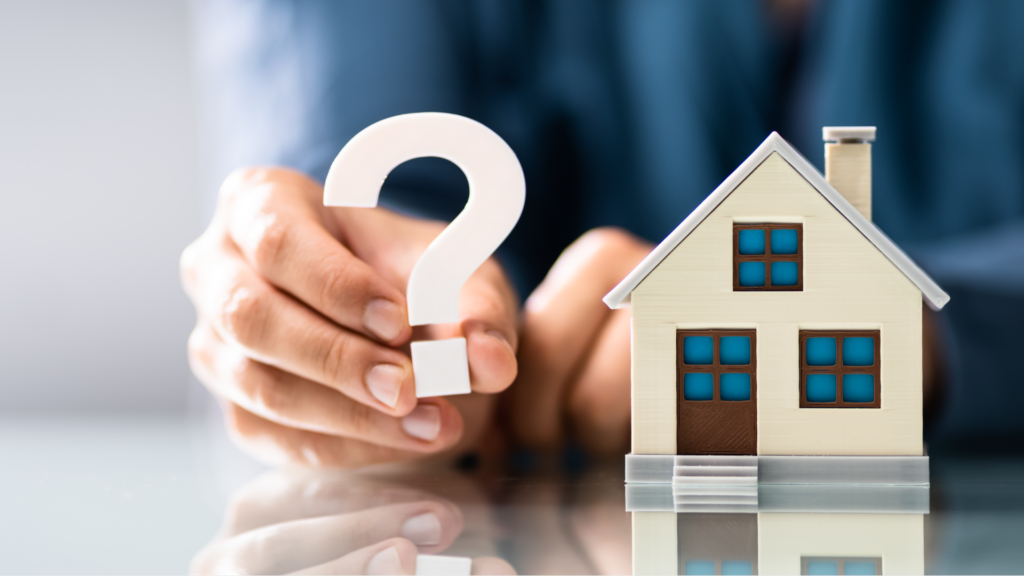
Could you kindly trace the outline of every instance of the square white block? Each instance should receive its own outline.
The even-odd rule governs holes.
[[[471,574],[472,559],[465,557],[422,555],[418,555],[416,561],[416,574],[419,576],[442,576],[446,575],[457,576],[467,576]]]
[[[417,398],[471,393],[466,340],[462,337],[445,340],[412,342],[411,347],[416,389]]]

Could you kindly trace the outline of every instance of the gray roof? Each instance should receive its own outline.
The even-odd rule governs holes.
[[[631,292],[727,197],[772,153],[778,153],[910,280],[919,288],[924,299],[933,310],[940,310],[951,298],[890,239],[831,186],[820,172],[776,132],[772,132],[768,137],[753,153],[632,271],[611,291],[602,300],[612,309],[618,308],[629,302]]]

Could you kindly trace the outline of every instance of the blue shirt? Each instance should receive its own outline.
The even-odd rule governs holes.
[[[355,133],[379,119],[414,111],[444,111],[472,117],[491,127],[517,151],[527,177],[528,197],[522,220],[499,254],[523,293],[528,293],[567,244],[591,227],[619,225],[653,242],[659,242],[775,129],[821,169],[823,125],[876,125],[879,133],[873,151],[875,222],[950,293],[953,301],[942,314],[949,381],[941,412],[928,431],[933,447],[995,446],[1024,439],[1024,380],[1017,360],[1024,352],[1024,255],[1024,13],[1024,2],[842,0],[816,3],[800,30],[789,30],[756,1],[608,1],[496,2],[415,0],[378,2],[212,0],[195,5],[198,46],[221,173],[244,164],[285,164],[323,180],[334,156]],[[382,199],[392,205],[440,218],[452,218],[466,202],[466,181],[457,168],[443,160],[421,158],[400,167],[388,178]]]

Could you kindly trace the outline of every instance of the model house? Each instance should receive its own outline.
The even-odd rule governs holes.
[[[801,510],[799,498],[791,500],[788,509],[735,514],[712,513],[633,512],[633,574],[847,574],[923,574],[925,570],[924,557],[924,517],[927,511],[885,508],[886,492],[901,487],[870,487],[853,490],[878,489],[876,508],[863,511],[835,511],[817,506]]]
[[[871,144],[875,128],[826,128],[826,177],[774,132],[603,300],[612,308],[632,306],[632,453],[627,458],[628,481],[668,482],[690,474],[778,482],[928,483],[928,470],[922,435],[922,302],[938,311],[950,297],[871,222]],[[692,466],[716,466],[692,472]]]

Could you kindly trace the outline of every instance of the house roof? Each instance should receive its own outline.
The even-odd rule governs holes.
[[[940,310],[951,298],[894,243],[878,228],[855,208],[837,191],[830,185],[822,174],[776,132],[772,132],[764,142],[726,179],[671,233],[633,270],[602,299],[612,309],[618,308],[629,302],[630,294],[674,249],[772,153],[778,153],[910,280],[921,292],[925,300],[933,310]]]

